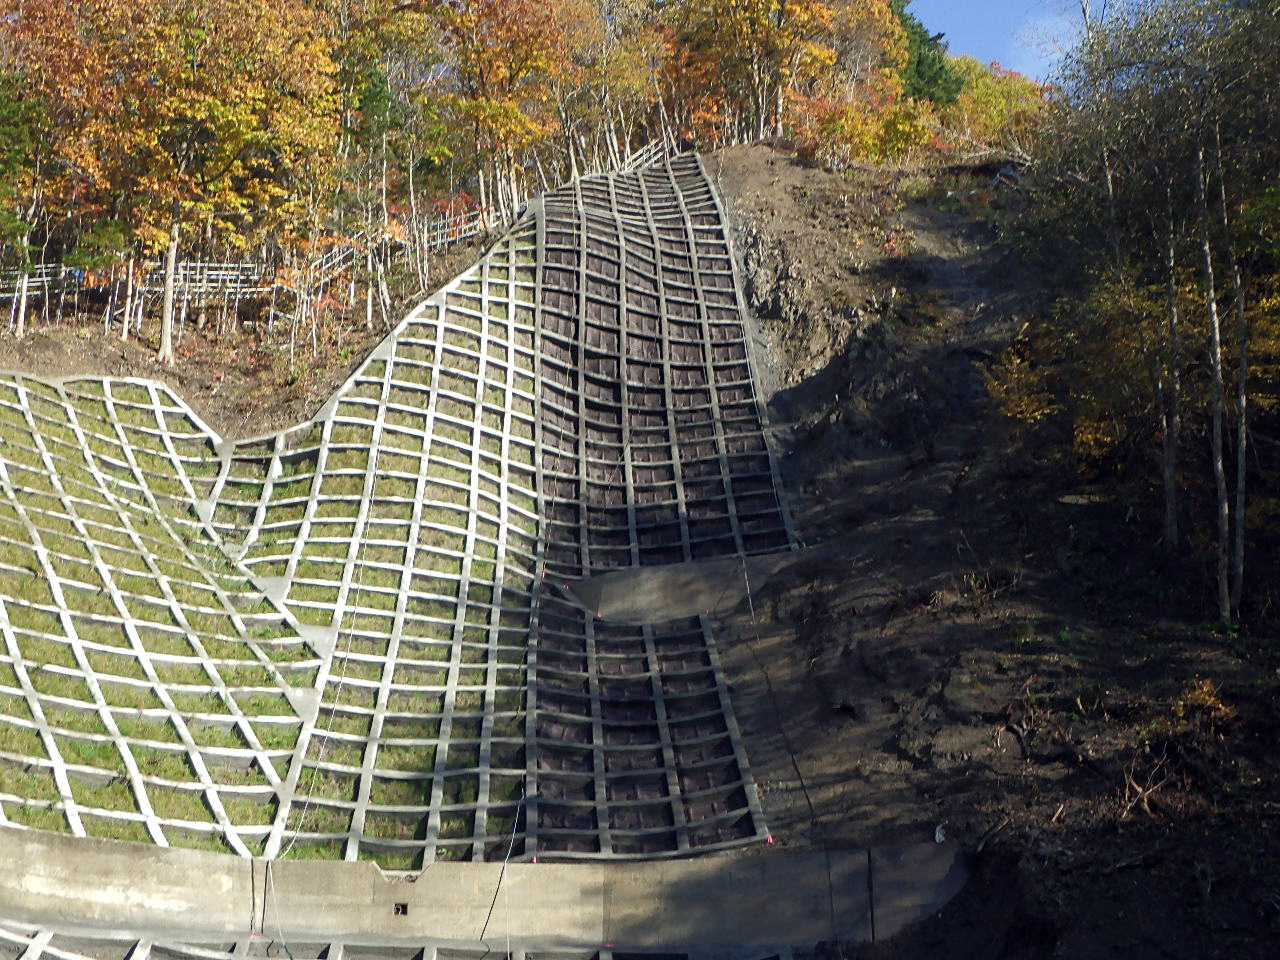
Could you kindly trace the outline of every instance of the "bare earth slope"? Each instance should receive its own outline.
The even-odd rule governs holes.
[[[1111,531],[1108,548],[1122,555],[1139,530],[1125,524],[1123,505],[1075,487],[1072,477],[1045,476],[1007,446],[1001,419],[988,400],[982,369],[1045,298],[983,223],[961,212],[943,190],[907,203],[893,177],[866,171],[844,176],[804,167],[782,151],[755,145],[726,151],[712,168],[734,220],[748,298],[760,317],[759,350],[798,535],[810,546],[791,567],[753,583],[752,603],[733,610],[740,644],[729,644],[731,677],[768,820],[780,843],[840,847],[870,842],[921,841],[941,832],[981,850],[972,886],[929,928],[865,955],[903,957],[1269,956],[1280,921],[1275,735],[1280,725],[1276,676],[1245,647],[1165,619],[1160,604],[1131,583],[1106,586],[1080,573],[1096,561],[1074,537],[1087,524]],[[985,179],[958,188],[984,193]]]
[[[264,435],[310,418],[386,335],[389,327],[377,318],[372,329],[349,325],[334,347],[314,356],[309,341],[298,345],[299,363],[291,370],[285,346],[256,337],[250,328],[219,337],[188,326],[177,338],[175,365],[163,366],[155,360],[160,324],[150,316],[139,333],[123,343],[115,330],[105,335],[99,322],[61,328],[38,325],[23,341],[0,332],[0,367],[49,377],[84,376],[140,377],[161,380],[177,392],[209,426],[226,439],[235,440]],[[483,255],[483,239],[458,244],[440,252],[432,263],[433,277],[441,286]],[[422,297],[414,295],[394,301],[388,315],[397,319]]]

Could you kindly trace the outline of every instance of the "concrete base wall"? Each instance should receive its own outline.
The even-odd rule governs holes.
[[[824,941],[881,939],[941,907],[964,884],[963,858],[952,844],[835,853],[770,851],[756,855],[708,856],[689,860],[627,863],[509,864],[504,877],[502,864],[438,863],[415,875],[385,874],[372,863],[245,860],[231,856],[0,828],[0,918],[55,927],[193,941],[243,938],[256,934],[293,940],[349,942],[411,940],[512,941],[525,947],[682,949],[779,944],[802,946]]]

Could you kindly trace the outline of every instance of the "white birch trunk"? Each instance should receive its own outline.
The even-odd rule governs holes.
[[[1217,303],[1209,218],[1206,191],[1207,187],[1203,145],[1197,149],[1197,199],[1200,214],[1202,251],[1206,304],[1210,329],[1210,361],[1212,385],[1211,410],[1211,457],[1215,483],[1217,526],[1216,574],[1219,617],[1224,623],[1230,621],[1231,611],[1228,572],[1229,524],[1229,504],[1225,475],[1223,452],[1223,386],[1220,321]]]
[[[173,340],[173,328],[175,297],[176,268],[179,237],[179,223],[175,217],[171,224],[169,243],[166,253],[162,310],[161,341],[157,359],[163,363],[172,365],[174,361]]]

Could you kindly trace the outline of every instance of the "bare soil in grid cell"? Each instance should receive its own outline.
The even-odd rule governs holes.
[[[925,177],[860,170],[841,175],[808,168],[778,149],[756,146],[731,149],[709,165],[729,209],[749,300],[759,318],[757,354],[798,535],[808,546],[781,570],[752,569],[756,628],[741,588],[724,593],[717,632],[746,749],[776,844],[832,848],[948,837],[982,850],[973,882],[940,916],[891,943],[854,949],[855,957],[1261,957],[1271,955],[1280,925],[1280,786],[1280,681],[1274,646],[1199,628],[1200,586],[1166,582],[1156,561],[1151,522],[1126,511],[1133,501],[1048,465],[1014,444],[988,396],[982,372],[1047,298],[974,212],[1017,201],[989,188],[993,170]]]
[[[104,335],[100,317],[69,319],[63,328],[38,323],[25,339],[16,341],[8,331],[0,331],[0,367],[47,377],[86,376],[139,377],[164,381],[211,427],[225,439],[241,439],[263,435],[300,423],[313,415],[388,333],[376,306],[373,329],[364,329],[364,301],[359,298],[354,310],[334,313],[324,323],[331,336],[314,355],[307,330],[300,332],[296,350],[300,361],[292,371],[288,362],[288,328],[283,321],[274,339],[259,335],[248,324],[238,333],[215,335],[219,310],[210,307],[206,331],[197,330],[193,311],[176,347],[176,364],[168,367],[155,361],[160,331],[158,308],[148,310],[141,331],[122,343],[117,328]],[[477,240],[441,251],[432,263],[433,276],[443,285],[480,258],[486,248]],[[396,323],[422,297],[415,295],[396,297],[387,316]],[[253,313],[246,305],[243,316]]]

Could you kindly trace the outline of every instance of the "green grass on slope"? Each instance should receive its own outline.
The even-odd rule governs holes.
[[[78,822],[88,835],[211,847],[226,850],[224,791],[271,789],[266,769],[274,755],[293,751],[301,723],[281,694],[285,683],[314,683],[315,665],[307,648],[284,627],[284,617],[202,536],[192,508],[194,498],[207,495],[218,465],[207,436],[161,389],[116,381],[75,381],[63,392],[27,377],[0,379],[0,606],[0,809],[15,824],[66,831]],[[188,821],[184,830],[164,821]]]
[[[388,355],[366,362],[324,419],[225,451],[163,386],[141,382],[78,380],[57,388],[24,377],[0,379],[0,809],[15,824],[101,836],[228,849],[224,827],[238,828],[238,850],[261,854],[270,825],[283,818],[287,856],[357,856],[393,868],[484,855],[514,824],[525,760],[525,660],[537,543],[533,281],[531,228],[507,242],[397,333]],[[274,786],[295,761],[301,723],[283,694],[286,686],[313,687],[323,667],[289,627],[285,610],[301,623],[340,630],[299,784],[301,799],[282,809]],[[258,593],[244,573],[287,582],[282,609]],[[213,508],[209,526],[200,519],[202,502]]]
[[[360,828],[355,854],[390,868],[406,868],[428,858],[467,859],[484,847],[489,829],[477,835],[477,805],[512,802],[498,793],[482,796],[478,765],[480,743],[493,740],[495,761],[524,767],[524,660],[536,542],[532,310],[490,298],[532,299],[508,286],[510,249],[500,248],[447,295],[397,331],[389,358],[370,360],[338,396],[330,418],[298,429],[280,445],[244,444],[233,455],[231,491],[220,498],[216,521],[253,511],[256,525],[243,558],[248,569],[291,578],[286,603],[301,621],[340,628],[339,640],[299,789],[315,802],[295,807],[286,829],[299,837],[291,854],[309,846],[321,857],[339,846],[350,856],[347,832]],[[351,802],[362,795],[370,802],[361,820]],[[433,808],[438,812],[435,847],[428,834]],[[496,686],[490,697],[487,680],[491,669]],[[481,297],[486,270],[492,283]]]

